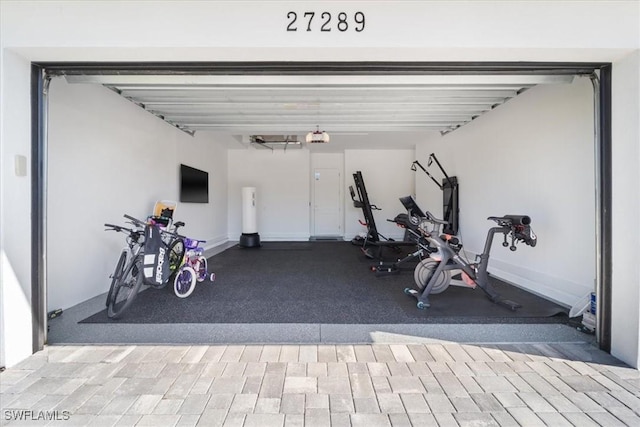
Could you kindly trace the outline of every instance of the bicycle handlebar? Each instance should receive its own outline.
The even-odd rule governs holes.
[[[142,221],[127,214],[124,214],[124,217],[129,220],[136,225],[140,226],[142,227],[146,225],[146,223]]]
[[[132,233],[137,232],[129,228],[117,225],[105,223],[104,226],[109,228],[104,231],[109,231],[111,230],[119,232],[124,231],[125,231],[131,234]]]
[[[148,223],[140,220],[127,214],[124,214],[124,217],[129,220],[136,225],[141,227],[145,227]],[[186,237],[177,233],[166,230],[159,227],[158,226],[159,231],[164,234],[170,235],[174,237],[184,238]],[[184,224],[183,222],[181,225]]]
[[[206,243],[206,240],[194,239],[186,237],[184,239],[184,243],[186,250],[195,250],[199,248],[205,250],[199,245]]]
[[[180,237],[182,237],[187,241],[198,244],[202,243],[206,243],[206,240],[190,238],[182,236]]]

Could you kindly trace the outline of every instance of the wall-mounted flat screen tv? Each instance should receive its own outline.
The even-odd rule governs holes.
[[[207,172],[182,164],[180,166],[180,201],[187,203],[209,203],[208,178],[208,172]]]

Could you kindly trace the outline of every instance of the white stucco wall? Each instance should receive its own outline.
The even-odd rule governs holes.
[[[0,345],[4,363],[11,365],[30,353],[30,227],[29,178],[15,177],[12,166],[14,154],[26,155],[30,162],[29,61],[278,61],[595,61],[612,62],[614,67],[614,154],[616,170],[637,170],[639,157],[627,155],[637,144],[637,134],[626,133],[638,126],[638,93],[630,94],[628,87],[637,87],[637,52],[640,47],[639,3],[635,1],[540,1],[518,2],[494,1],[463,2],[349,1],[341,2],[313,1],[304,3],[305,10],[363,11],[367,18],[366,31],[324,34],[319,32],[286,32],[286,13],[302,3],[279,1],[250,2],[212,1],[122,2],[2,1],[0,5],[0,55],[1,95],[0,128],[2,164],[0,191],[2,197],[0,247],[2,258],[2,312],[5,319]],[[625,209],[631,193],[636,201],[627,217],[614,216],[614,228],[623,229],[630,221],[637,223],[637,182],[617,178],[612,211]],[[614,321],[614,354],[635,367],[638,363],[638,332]],[[637,277],[636,263],[626,264],[622,252],[635,261],[640,257],[637,241],[614,237],[614,277]],[[627,291],[639,302],[630,285],[614,288],[614,312],[625,307],[617,305],[628,298]],[[13,326],[9,328],[6,320],[9,315]],[[638,324],[637,314],[631,320]]]
[[[495,224],[486,217],[510,214],[526,214],[532,218],[532,227],[538,236],[537,246],[533,249],[521,243],[515,253],[502,247],[500,236],[494,238],[489,271],[495,275],[571,307],[587,293],[595,290],[595,225],[593,91],[589,78],[579,78],[572,84],[536,86],[460,129],[418,147],[418,158],[425,166],[430,153],[435,153],[449,175],[457,176],[460,187],[460,233],[466,250],[473,254],[482,252],[487,230]],[[416,184],[420,206],[442,217],[442,192],[419,170]],[[436,177],[440,173],[434,165],[429,169]]]
[[[494,1],[449,1],[357,0],[345,1],[319,0],[302,3],[291,1],[204,1],[124,2],[109,0],[85,2],[4,0],[2,4],[2,43],[40,60],[102,60],[155,61],[202,60],[312,60],[507,61],[555,60],[587,61],[618,57],[632,49],[638,49],[637,4],[633,1]],[[365,31],[345,31],[319,32],[319,18],[310,31],[289,32],[287,14],[292,11],[301,15],[307,11],[355,14],[358,10],[365,14]],[[300,28],[306,28],[304,20],[299,17]],[[308,48],[340,48],[335,50]]]
[[[380,210],[373,210],[374,219],[379,233],[386,237],[401,240],[404,236],[404,230],[400,228],[394,223],[388,222],[387,219],[393,219],[397,214],[405,211],[399,200],[400,197],[415,194],[415,185],[413,173],[410,169],[411,164],[415,159],[415,150],[345,150],[345,186],[353,186],[357,196],[353,175],[357,171],[361,171],[368,195],[370,203],[377,206]],[[366,227],[361,225],[359,221],[365,221],[362,209],[354,207],[350,194],[346,190],[345,195],[345,237],[350,239],[362,232],[366,232]]]
[[[612,163],[612,233],[613,237],[612,248],[613,264],[612,285],[613,289],[612,302],[612,354],[635,367],[640,367],[639,335],[640,331],[640,246],[640,160],[640,84],[640,52],[636,51],[613,64],[612,135],[613,140]]]
[[[0,255],[1,275],[0,280],[2,332],[0,339],[0,361],[7,366],[12,366],[32,353],[32,322],[30,306],[31,296],[31,229],[30,216],[31,209],[30,120],[30,63],[15,53],[3,50],[2,55],[1,81],[0,92],[2,98],[0,104],[0,156],[1,162],[0,175]],[[15,156],[25,156],[27,160],[27,176],[16,176],[14,166]]]
[[[47,207],[48,310],[70,307],[108,290],[109,276],[113,270],[120,250],[125,244],[125,234],[104,231],[103,223],[124,224],[124,213],[143,219],[152,214],[154,203],[159,200],[172,200],[178,203],[173,219],[187,223],[180,233],[207,240],[207,247],[226,240],[226,208],[227,190],[226,147],[220,147],[211,135],[204,133],[192,137],[172,127],[104,87],[91,85],[69,85],[61,77],[51,81],[49,97],[48,190]],[[182,163],[209,172],[209,204],[179,203],[179,164]]]
[[[258,232],[263,240],[308,240],[310,219],[309,209],[310,195],[310,153],[308,149],[269,150],[262,148],[249,147],[241,150],[229,150],[227,155],[229,176],[228,205],[228,236],[230,240],[238,240],[242,232],[242,187],[256,187]]]
[[[310,210],[312,169],[312,153],[307,149],[269,150],[250,147],[246,149],[229,149],[228,154],[229,188],[228,196],[229,240],[238,240],[241,233],[242,221],[241,188],[245,186],[255,186],[257,191],[258,230],[262,240],[307,240],[311,233],[311,214]],[[345,150],[343,156],[336,153],[323,153],[315,156],[344,157],[343,181],[344,185],[345,238],[351,239],[365,228],[358,223],[358,219],[364,220],[361,209],[354,208],[347,188],[354,185],[352,174],[358,170],[362,171],[371,202],[383,210],[374,212],[378,230],[387,237],[402,238],[403,231],[385,220],[404,210],[398,199],[402,195],[414,194],[414,179],[409,167],[414,159],[414,150],[363,150]]]

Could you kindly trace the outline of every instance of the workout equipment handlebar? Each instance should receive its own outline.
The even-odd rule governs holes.
[[[505,215],[501,217],[489,217],[488,219],[494,221],[503,227],[509,227],[512,238],[511,250],[516,250],[513,241],[521,241],[528,245],[528,246],[535,247],[537,243],[537,237],[530,226],[531,222],[531,218],[526,215]],[[506,241],[506,234],[505,236],[505,243]],[[506,246],[503,242],[504,247]]]
[[[492,220],[496,222],[500,225],[506,226],[517,225],[527,225],[531,224],[531,218],[526,215],[505,215],[501,217],[496,217],[492,216],[487,218],[488,220]]]
[[[438,219],[428,211],[426,211],[426,215],[425,217],[427,221],[437,225],[447,225],[449,224],[448,221]]]
[[[516,239],[522,241],[529,246],[535,247],[537,243],[537,237],[529,225],[524,225],[520,226],[517,226],[513,232]]]
[[[505,215],[505,218],[510,219],[514,225],[528,225],[531,223],[531,219],[529,216],[525,215]]]

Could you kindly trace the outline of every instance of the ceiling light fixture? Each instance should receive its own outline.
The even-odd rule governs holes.
[[[319,127],[318,125],[316,131],[310,132],[306,135],[306,142],[309,143],[328,143],[330,140],[329,134],[323,131],[319,131]]]

